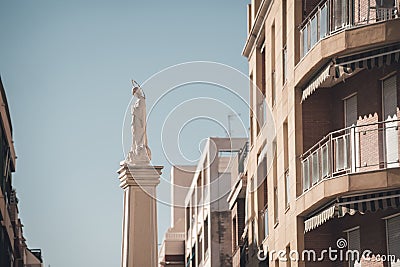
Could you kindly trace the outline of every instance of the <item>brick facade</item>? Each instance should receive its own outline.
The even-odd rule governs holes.
[[[231,257],[232,253],[232,241],[231,218],[231,211],[221,211],[219,212],[211,212],[211,216],[212,220],[211,225],[211,239],[212,249],[215,250],[215,253],[212,252],[212,266],[228,267],[232,266],[232,261]]]

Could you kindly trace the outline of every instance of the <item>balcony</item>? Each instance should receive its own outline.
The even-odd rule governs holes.
[[[399,167],[399,142],[400,138],[399,131],[399,120],[390,120],[388,121],[354,126],[346,128],[330,133],[302,155],[302,162],[303,192],[307,191],[320,182],[326,180],[348,174],[353,174],[380,170]]]
[[[185,233],[183,232],[167,232],[165,235],[165,240],[168,241],[184,241],[185,239]]]
[[[323,0],[314,8],[300,26],[300,32],[301,54],[303,58],[319,41],[336,33],[342,30],[394,19],[399,17],[398,7],[395,6],[395,1],[388,0],[379,1],[377,2],[382,4],[377,6],[376,1],[362,0]]]

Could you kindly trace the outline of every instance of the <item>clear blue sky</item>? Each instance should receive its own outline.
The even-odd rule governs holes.
[[[133,76],[138,82],[143,82],[153,74],[169,66],[179,63],[196,60],[222,62],[247,74],[247,62],[241,55],[246,35],[246,1],[235,0],[169,1],[135,1],[71,0],[65,1],[43,0],[0,0],[0,72],[9,102],[14,132],[15,145],[18,157],[14,182],[20,201],[20,211],[28,244],[31,248],[42,248],[46,264],[53,267],[86,266],[107,267],[120,265],[122,215],[122,191],[119,187],[116,172],[123,157],[121,141],[122,124],[126,108],[130,100],[130,80]],[[224,135],[220,128],[205,125],[200,133],[196,127],[187,128],[182,142],[184,152],[194,159],[198,152],[197,142],[208,135]],[[159,204],[159,242],[169,223],[169,207]],[[152,147],[152,138],[158,134],[153,132],[149,137],[155,163],[167,166],[163,179],[168,179],[169,167],[160,150]],[[157,99],[159,91],[146,91],[150,98]],[[169,196],[169,191],[162,186],[159,195]],[[242,117],[246,121],[248,116],[242,108]],[[204,86],[203,95],[212,91]],[[187,89],[201,90],[199,85]],[[164,112],[170,112],[164,104]]]

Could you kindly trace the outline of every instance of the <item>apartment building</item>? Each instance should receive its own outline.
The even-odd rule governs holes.
[[[159,266],[178,267],[184,267],[186,263],[185,262],[185,199],[190,186],[192,182],[193,176],[197,166],[172,166],[171,171],[171,226],[164,235],[164,238],[159,251]]]
[[[38,249],[28,249],[23,233],[23,225],[19,217],[18,200],[15,189],[12,185],[12,174],[15,170],[16,162],[16,158],[12,135],[12,127],[9,109],[5,92],[2,82],[0,77],[0,154],[0,231],[0,267],[43,267],[42,262],[41,251]]]
[[[382,261],[343,259],[330,259],[321,253],[330,248],[340,251],[354,250],[361,252],[368,249],[375,255],[393,255],[400,258],[400,137],[399,133],[400,67],[400,33],[399,2],[395,0],[372,1],[368,0],[252,0],[248,8],[248,35],[243,51],[249,62],[250,96],[251,103],[249,152],[245,160],[242,175],[246,180],[244,225],[239,256],[235,254],[238,250],[233,249],[234,266],[361,266],[400,266],[396,260]],[[268,143],[273,144],[275,156],[270,160],[263,156]],[[277,137],[267,141],[268,127],[274,125]],[[315,252],[316,258],[304,258],[302,254],[307,249]],[[266,105],[270,110],[274,121],[266,119]],[[233,234],[232,239],[238,238],[239,233]]]
[[[187,267],[195,267],[199,266],[210,267],[221,267],[232,266],[232,260],[231,256],[232,246],[231,238],[232,234],[231,227],[231,213],[227,199],[230,192],[231,184],[231,170],[234,158],[244,145],[247,140],[243,138],[222,138],[210,137],[208,139],[192,179],[185,201],[185,262]]]
[[[245,263],[245,259],[244,255],[246,254],[244,248],[248,246],[248,240],[244,236],[242,239],[245,229],[246,208],[245,210],[246,202],[247,178],[244,172],[244,167],[248,152],[248,142],[246,142],[242,149],[237,154],[233,159],[233,162],[231,168],[231,190],[227,199],[231,213],[232,248],[232,266],[243,266]]]

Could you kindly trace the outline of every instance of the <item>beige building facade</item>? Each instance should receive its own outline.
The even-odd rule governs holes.
[[[235,164],[236,156],[248,140],[244,138],[223,138],[209,137],[207,141],[197,166],[173,166],[171,170],[171,183],[172,189],[171,226],[166,232],[160,249],[159,258],[159,266],[183,266],[190,267],[205,266],[209,267],[232,266],[231,252],[232,248],[231,213],[227,199],[231,189],[231,169]]]
[[[395,259],[400,257],[400,137],[398,129],[400,90],[400,25],[398,1],[330,0],[315,1],[269,0],[252,0],[248,8],[248,35],[243,52],[249,63],[250,91],[251,106],[249,152],[243,162],[244,166],[232,177],[231,192],[229,203],[231,210],[244,199],[246,204],[239,211],[245,214],[244,227],[234,227],[233,240],[241,239],[232,248],[233,266],[361,266],[399,266]],[[371,255],[394,255],[393,260],[381,261],[362,259],[359,264],[356,260],[324,257],[322,252],[330,247],[342,252],[371,250]],[[269,163],[263,152],[267,142],[274,144],[275,156]],[[276,130],[276,138],[267,141],[267,130],[272,124]],[[265,103],[269,106],[274,122],[265,120]],[[302,255],[305,250],[315,252],[316,258],[307,259]],[[232,217],[232,225],[237,224],[237,218]]]
[[[231,252],[232,248],[231,235],[231,213],[227,199],[230,191],[231,179],[231,170],[236,155],[244,145],[247,140],[243,138],[220,138],[210,137],[208,139],[192,179],[191,184],[185,199],[185,262],[187,267],[195,267],[199,266],[210,267],[220,267],[232,266]]]

